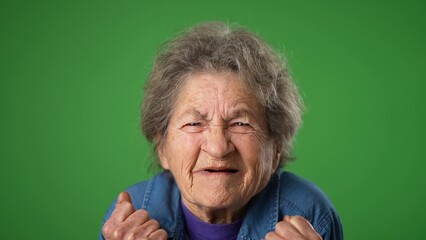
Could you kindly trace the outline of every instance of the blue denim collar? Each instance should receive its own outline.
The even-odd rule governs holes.
[[[173,179],[169,173],[164,172],[151,179],[148,183],[147,188],[143,197],[142,208],[146,210],[150,213],[150,217],[162,223],[162,228],[167,231],[171,239],[185,239],[185,231],[183,215],[180,204],[180,193]],[[279,213],[279,192],[280,176],[277,172],[272,175],[267,186],[248,203],[247,212],[244,219],[237,239],[260,239],[264,237],[267,232],[274,230],[275,225],[278,221]],[[168,188],[164,191],[152,191],[158,188]],[[159,201],[163,199],[170,199],[170,201]],[[169,203],[162,206],[158,206],[165,202]],[[162,214],[157,214],[160,210]]]
[[[276,171],[272,176],[267,186],[249,202],[246,215],[245,215],[241,229],[239,234],[238,239],[263,239],[267,233],[274,230],[275,226],[278,221],[279,215],[279,192],[280,176]]]
[[[150,218],[155,219],[161,223],[161,227],[168,233],[169,239],[184,239],[184,225],[183,214],[180,205],[180,192],[175,183],[170,173],[166,172],[162,172],[149,180],[142,202],[142,208],[148,211],[150,215]],[[162,192],[157,190],[163,188]],[[163,201],[163,199],[168,199],[167,201]],[[156,192],[152,190],[157,189]]]

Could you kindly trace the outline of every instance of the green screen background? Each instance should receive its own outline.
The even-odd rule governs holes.
[[[310,1],[160,1],[21,1],[1,0],[0,5],[0,161],[0,178],[1,190],[0,215],[2,239],[93,239],[97,237],[102,216],[110,202],[124,188],[153,174],[149,169],[150,148],[141,135],[138,126],[142,87],[157,49],[161,43],[186,28],[202,21],[217,20],[240,24],[256,32],[286,56],[305,103],[304,123],[297,136],[294,153],[298,159],[287,168],[316,183],[326,192],[339,212],[344,228],[345,239],[426,239],[424,220],[426,196],[425,186],[426,80],[426,3],[422,1],[385,1],[381,4],[370,1],[355,1],[351,3]]]

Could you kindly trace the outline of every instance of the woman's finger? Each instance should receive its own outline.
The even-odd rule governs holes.
[[[300,238],[303,235],[290,223],[285,221],[281,221],[277,223],[275,227],[275,231],[280,237],[288,239]]]
[[[284,218],[284,222],[286,222],[290,224],[300,233],[308,239],[312,239],[316,240],[317,239],[321,239],[321,238],[310,223],[304,218],[300,216],[287,216]]]
[[[130,197],[127,192],[121,192],[118,197],[116,203],[115,208],[112,213],[110,219],[107,221],[111,221],[110,220],[115,223],[120,223],[126,220],[128,216],[130,216],[135,210],[132,204]]]
[[[147,211],[143,209],[140,209],[134,212],[129,216],[127,218],[123,223],[135,226],[141,225],[148,221],[149,221],[149,215]]]
[[[155,231],[149,235],[148,239],[157,240],[167,240],[168,236],[167,232],[166,231],[162,229],[159,229]]]
[[[136,239],[140,239],[149,237],[149,236],[161,228],[157,220],[152,219],[148,221],[147,221],[143,224],[139,226],[134,227],[130,230],[129,231],[128,235],[133,237]]]
[[[275,232],[270,232],[265,236],[264,240],[285,240],[282,237]]]

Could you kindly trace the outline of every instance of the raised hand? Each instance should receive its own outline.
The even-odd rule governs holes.
[[[131,202],[130,195],[126,192],[121,192],[118,196],[114,211],[112,212],[111,216],[105,223],[102,229],[102,234],[106,240],[120,240],[124,239],[128,240],[143,239],[167,239],[167,234],[165,230],[161,229],[159,223],[153,219],[149,219],[149,215],[147,211],[142,209],[138,210],[135,210]]]
[[[304,218],[300,216],[285,216],[283,220],[277,223],[273,232],[269,232],[265,237],[265,240],[322,240],[321,236],[319,236],[310,223]]]

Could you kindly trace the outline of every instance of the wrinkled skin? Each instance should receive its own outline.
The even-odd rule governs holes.
[[[189,76],[182,87],[181,92],[173,109],[174,111],[169,122],[166,138],[159,148],[159,156],[163,168],[171,172],[181,192],[183,203],[193,214],[203,221],[213,223],[229,223],[241,217],[244,212],[244,207],[251,198],[265,187],[271,176],[278,166],[279,160],[278,148],[268,134],[264,111],[262,107],[255,97],[242,83],[234,73],[202,73]]]
[[[193,215],[205,222],[223,224],[230,223],[242,217],[246,211],[245,207],[249,200],[263,189],[278,166],[280,157],[279,146],[269,137],[267,127],[264,110],[251,92],[246,88],[234,73],[197,73],[189,76],[185,81],[175,105],[170,119],[166,136],[157,136],[158,152],[162,167],[172,174],[180,190],[183,202]],[[135,211],[131,205],[130,200],[123,200],[121,196],[111,217],[105,224],[102,232],[107,239],[143,239],[138,237],[143,235],[155,239],[164,239],[168,237],[155,220],[150,220],[148,214],[145,210]],[[298,216],[292,217],[287,216],[277,224],[275,230],[266,235],[264,239],[309,239],[316,240],[321,239],[306,219]]]

